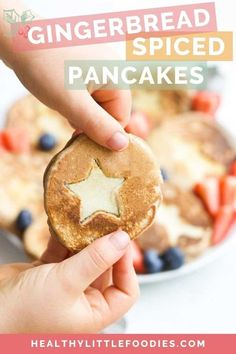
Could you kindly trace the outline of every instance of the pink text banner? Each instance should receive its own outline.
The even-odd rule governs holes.
[[[114,335],[110,334],[104,335],[100,334],[88,335],[35,335],[0,335],[0,352],[11,354],[58,354],[69,354],[73,353],[88,354],[142,354],[158,353],[173,354],[220,354],[224,353],[231,354],[235,354],[236,342],[236,334],[208,334],[210,335],[202,334],[140,334]]]
[[[143,33],[151,33],[155,32],[162,36],[166,32],[171,32],[175,34],[187,33],[212,32],[217,31],[217,23],[216,19],[215,6],[213,2],[205,3],[177,6],[137,10],[122,12],[100,14],[62,18],[41,20],[36,20],[29,23],[16,23],[11,25],[12,30],[13,50],[20,51],[34,50],[73,46],[110,42],[125,41],[128,36],[136,36]]]

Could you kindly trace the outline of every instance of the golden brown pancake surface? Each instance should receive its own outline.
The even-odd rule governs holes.
[[[136,237],[151,225],[154,219],[157,207],[161,200],[161,193],[160,189],[161,177],[153,155],[148,146],[140,139],[131,135],[128,148],[120,152],[114,152],[100,146],[82,134],[70,141],[67,145],[51,162],[46,170],[44,179],[45,197],[45,207],[48,217],[48,222],[51,230],[67,248],[73,251],[79,251],[96,239],[120,228],[128,233],[132,239]]]

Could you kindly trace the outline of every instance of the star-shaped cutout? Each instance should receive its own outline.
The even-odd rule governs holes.
[[[93,166],[87,178],[79,182],[75,183],[65,183],[66,187],[71,191],[77,196],[78,196],[81,202],[80,207],[80,221],[82,222],[95,213],[101,211],[112,214],[118,216],[120,215],[117,197],[118,190],[124,182],[124,178],[107,177],[103,172],[95,161],[94,162]]]

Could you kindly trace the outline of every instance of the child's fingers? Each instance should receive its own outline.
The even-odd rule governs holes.
[[[112,285],[112,268],[110,268],[98,277],[91,285],[92,287],[98,289],[102,294],[106,288]]]
[[[62,261],[68,257],[69,256],[69,252],[58,240],[55,236],[51,236],[48,243],[47,248],[41,257],[40,260],[41,263],[57,263]]]
[[[124,231],[117,231],[112,234],[102,237],[94,242],[79,253],[56,265],[52,271],[52,276],[56,276],[56,281],[59,281],[60,286],[68,291],[69,290],[70,295],[77,297],[79,292],[83,291],[97,279],[102,274],[120,259],[124,253],[130,242],[129,236]]]
[[[99,105],[113,117],[120,122],[120,124],[124,127],[127,125],[130,119],[132,102],[130,90],[106,90],[102,89],[100,90],[96,90],[92,95],[92,96]]]
[[[3,280],[11,279],[13,277],[19,274],[20,272],[24,272],[24,271],[33,267],[31,264],[27,263],[15,263],[11,264],[5,264],[0,266],[0,282]]]
[[[123,316],[135,302],[139,295],[139,289],[137,277],[133,267],[133,260],[132,253],[130,247],[126,251],[125,255],[113,266],[113,283],[114,285],[104,291],[104,296],[109,306],[111,315],[112,317],[111,321],[114,321]],[[119,306],[116,305],[119,304]]]
[[[97,331],[98,331],[116,321],[126,313],[135,302],[139,294],[139,289],[136,275],[133,268],[133,257],[128,246],[124,255],[119,259],[117,263],[113,265],[113,285],[108,285],[106,289],[103,288],[103,291],[96,292],[93,288],[90,287],[85,291],[86,297],[93,311],[94,317],[93,322],[95,326],[97,325]]]
[[[126,251],[125,255],[113,266],[113,283],[114,287],[131,295],[139,293],[139,289],[136,272],[134,272],[133,261],[133,255],[132,251],[131,246],[129,246]],[[132,282],[129,282],[131,278]],[[127,290],[126,292],[126,288],[127,286]]]
[[[79,97],[77,97],[76,93],[70,93],[69,99],[63,105],[60,110],[63,115],[67,117],[73,127],[77,130],[81,130],[92,139],[97,142],[97,143],[113,150],[123,150],[128,146],[129,140],[127,135],[119,122],[93,99],[87,91],[81,91]],[[111,102],[108,104],[110,111],[115,112],[115,108],[111,109],[112,104],[115,104]],[[119,106],[127,104],[119,99]]]

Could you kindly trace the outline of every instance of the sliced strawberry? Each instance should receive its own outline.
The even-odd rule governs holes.
[[[133,263],[135,270],[138,274],[142,274],[145,273],[144,259],[143,254],[141,250],[135,241],[133,241],[131,242],[133,257]]]
[[[30,143],[28,135],[24,130],[20,129],[8,129],[2,132],[3,137],[2,137],[5,148],[11,152],[16,153],[28,153],[30,149]]]
[[[220,97],[217,93],[208,91],[199,91],[193,96],[192,101],[192,108],[193,110],[202,112],[210,114],[212,116],[214,116],[219,106],[220,102]]]
[[[142,138],[145,139],[147,138],[151,130],[151,125],[147,115],[142,112],[138,111],[131,113],[131,116],[129,124],[126,127],[126,131]]]
[[[232,207],[228,205],[226,205],[221,207],[217,214],[213,228],[212,237],[212,244],[215,245],[219,243],[224,240],[227,235],[230,228],[233,224],[235,220],[234,217],[234,212]]]
[[[3,140],[3,134],[4,133],[0,132],[0,152],[5,151],[4,141]]]
[[[236,211],[236,176],[224,176],[221,180],[220,186],[221,194],[221,204],[224,205],[228,205],[232,207],[235,213]]]
[[[210,214],[214,217],[217,213],[219,209],[220,203],[219,178],[212,176],[210,176],[205,178],[203,182],[197,184],[194,188],[195,193],[201,198],[206,208]]]
[[[233,161],[230,166],[229,169],[229,174],[235,176],[236,176],[236,161]]]

